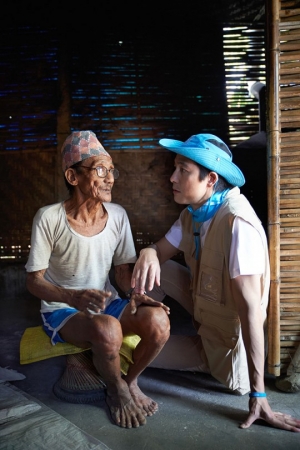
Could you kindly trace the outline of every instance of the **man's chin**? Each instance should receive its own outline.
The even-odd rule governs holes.
[[[112,197],[111,193],[104,194],[102,191],[100,195],[99,195],[101,202],[105,202],[108,203],[112,201]]]
[[[179,204],[187,204],[187,202],[181,197],[179,192],[177,193],[175,193],[173,192],[174,201]]]

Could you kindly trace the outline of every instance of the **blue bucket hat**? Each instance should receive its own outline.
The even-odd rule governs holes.
[[[191,136],[186,142],[170,139],[160,139],[159,144],[169,150],[186,157],[208,169],[215,172],[223,177],[231,185],[239,187],[245,185],[245,179],[242,172],[232,161],[232,153],[224,142],[216,136],[211,134],[200,134]]]

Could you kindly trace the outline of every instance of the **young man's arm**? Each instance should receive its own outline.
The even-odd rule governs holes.
[[[264,364],[265,360],[263,319],[260,304],[261,292],[260,275],[241,275],[231,280],[233,296],[237,306],[241,323],[243,339],[247,355],[248,368],[249,372],[249,378],[251,391],[264,392]]]
[[[136,292],[135,288],[131,290],[131,277],[132,271],[129,263],[115,266],[115,279],[118,286],[124,293],[130,292],[129,296],[130,300],[131,314],[135,314],[139,305],[145,304],[153,306],[161,307],[165,310],[168,315],[170,310],[166,305],[147,296],[144,291],[140,292]]]
[[[264,365],[265,361],[264,338],[263,321],[260,303],[260,295],[261,290],[260,283],[260,275],[241,275],[231,280],[233,296],[236,302],[241,322],[242,334],[247,356],[250,385],[251,392],[265,393],[264,376]],[[300,421],[287,415],[272,411],[266,397],[255,397],[249,399],[249,413],[247,419],[239,426],[242,428],[249,428],[253,422],[259,419],[264,420],[276,428],[280,428],[286,430],[300,432]]]
[[[160,266],[165,262],[177,254],[180,251],[175,247],[164,237],[157,242],[146,248],[141,250],[133,271],[131,282],[131,286],[134,287],[136,292],[151,291],[156,283],[159,287],[160,283]]]

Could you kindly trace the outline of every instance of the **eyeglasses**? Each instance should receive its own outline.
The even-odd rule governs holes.
[[[110,172],[113,176],[115,180],[116,179],[119,177],[119,172],[117,168],[108,169],[104,166],[90,167],[82,165],[79,167],[83,167],[86,168],[90,170],[95,170],[97,171],[97,175],[101,178],[105,178]]]

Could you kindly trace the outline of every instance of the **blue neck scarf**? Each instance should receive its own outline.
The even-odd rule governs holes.
[[[199,256],[200,240],[200,230],[203,223],[204,222],[212,218],[221,206],[226,196],[229,191],[229,188],[221,192],[216,192],[199,208],[194,211],[190,205],[186,208],[192,215],[195,245],[196,247],[196,259],[197,261]]]

